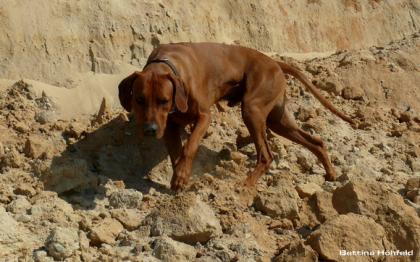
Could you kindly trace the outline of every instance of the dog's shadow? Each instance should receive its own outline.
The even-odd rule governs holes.
[[[172,194],[173,192],[168,188],[173,171],[163,140],[144,138],[139,138],[134,120],[126,121],[120,117],[116,117],[93,131],[82,135],[83,138],[68,146],[62,154],[54,157],[51,163],[50,170],[63,169],[64,165],[71,163],[70,169],[81,169],[71,171],[70,174],[78,174],[72,177],[60,176],[44,181],[45,188],[57,191],[61,197],[77,208],[91,209],[95,207],[96,200],[105,196],[105,184],[123,180],[126,188],[131,188],[146,194],[153,188],[162,193]],[[198,176],[207,172],[212,173],[220,160],[219,153],[201,145],[194,163],[193,174]],[[71,188],[72,184],[80,181],[81,186]],[[74,201],[82,202],[75,205]],[[71,189],[67,190],[67,184]],[[83,201],[76,201],[81,199],[82,197]]]

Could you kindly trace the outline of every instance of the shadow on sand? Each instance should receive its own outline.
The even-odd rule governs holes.
[[[76,208],[91,209],[95,207],[95,199],[105,198],[105,190],[104,185],[110,180],[115,181],[122,180],[127,188],[132,188],[146,195],[152,187],[161,193],[174,194],[168,187],[172,172],[172,167],[163,141],[154,139],[140,139],[137,134],[136,126],[133,120],[127,122],[120,117],[116,117],[92,132],[82,134],[82,139],[68,146],[62,154],[54,157],[49,168],[59,174],[44,181],[45,188],[56,192],[64,199],[70,203]],[[201,145],[194,164],[193,175],[200,175],[206,172],[212,172],[220,160],[219,153]],[[81,186],[73,187],[73,185],[80,183]]]

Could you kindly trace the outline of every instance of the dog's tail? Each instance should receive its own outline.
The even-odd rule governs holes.
[[[300,70],[294,67],[283,62],[277,61],[283,72],[285,73],[293,76],[303,83],[308,90],[320,101],[320,103],[330,110],[333,113],[345,121],[349,123],[354,127],[356,126],[356,122],[348,116],[341,112],[317,90],[317,89],[306,77]]]

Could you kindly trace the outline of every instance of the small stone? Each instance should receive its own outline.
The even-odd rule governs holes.
[[[176,261],[193,261],[196,257],[197,251],[190,245],[175,241],[168,237],[161,237],[154,242],[153,255],[160,260],[169,262]]]
[[[399,116],[398,118],[399,122],[407,122],[407,123],[411,121],[411,117],[410,112],[406,111],[404,112],[402,112]]]
[[[62,260],[73,255],[75,251],[79,249],[79,241],[78,230],[73,228],[63,228],[59,227],[53,230],[52,230],[46,241],[46,247],[49,255],[53,257],[58,260]]]
[[[231,152],[230,156],[232,160],[238,164],[244,163],[248,157],[245,155],[237,151],[232,151],[234,152]]]
[[[363,98],[364,94],[364,90],[359,86],[347,86],[342,90],[342,94],[341,94],[343,98],[348,99],[356,100],[360,100]]]
[[[30,131],[30,128],[23,122],[19,122],[14,125],[15,130],[21,133],[26,133]]]
[[[416,177],[412,177],[408,179],[406,183],[405,188],[408,191],[415,190],[420,188],[420,176],[414,176]]]
[[[0,158],[5,154],[4,147],[2,143],[0,141]]]
[[[33,135],[32,135],[25,141],[24,154],[28,157],[34,159],[51,159],[55,151],[52,144],[47,140],[39,136]]]
[[[24,160],[23,156],[17,151],[15,147],[11,147],[10,150],[5,153],[0,159],[0,169],[4,168],[5,167],[19,168],[23,166]]]
[[[64,129],[63,134],[64,137],[69,138],[79,139],[84,132],[85,132],[85,128],[81,123],[77,122],[73,122]]]
[[[35,121],[43,125],[43,124],[50,123],[54,122],[55,119],[53,114],[52,112],[44,111],[40,111],[42,112],[37,112],[35,115]]]
[[[321,187],[318,185],[314,183],[308,183],[304,184],[300,184],[295,187],[297,188],[295,188],[301,198],[310,197],[318,191],[323,191]]]
[[[108,105],[105,97],[103,97],[99,110],[97,114],[92,122],[94,124],[103,124],[106,120],[108,115],[109,117],[110,113],[110,109]]]
[[[29,201],[23,196],[17,196],[15,200],[14,200],[9,204],[7,206],[7,211],[16,214],[20,214],[24,213],[29,209],[31,208],[31,205]]]
[[[138,208],[141,206],[141,202],[143,198],[143,197],[142,193],[136,190],[132,189],[123,189],[113,192],[109,197],[109,203],[111,207],[116,208]]]
[[[99,245],[103,243],[110,244],[114,244],[116,238],[119,234],[124,229],[122,224],[118,221],[114,219],[110,218],[105,218],[100,222],[92,227],[91,230],[90,235],[91,243],[94,245]]]
[[[331,94],[338,95],[340,94],[342,90],[342,86],[339,84],[337,82],[324,79],[320,80],[322,81],[315,81],[315,85],[321,89]]]
[[[33,257],[35,262],[39,262],[54,261],[53,258],[49,257],[48,256],[46,251],[44,250],[38,250],[33,253]]]
[[[286,262],[303,261],[307,262],[314,261],[318,261],[318,255],[311,247],[306,245],[301,241],[297,242],[294,242],[287,247],[281,254],[273,259],[272,262]]]
[[[123,226],[129,230],[133,230],[139,227],[142,221],[143,216],[142,215],[137,209],[113,209],[115,210],[111,210],[111,216],[116,219],[123,224]]]

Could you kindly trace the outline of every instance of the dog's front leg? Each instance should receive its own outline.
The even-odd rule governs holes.
[[[173,168],[176,164],[182,151],[182,142],[180,134],[180,126],[172,121],[168,121],[165,131],[164,138],[165,145],[171,160],[171,161]]]
[[[180,156],[174,167],[174,173],[171,182],[171,189],[176,190],[180,189],[187,184],[192,170],[192,162],[196,154],[201,140],[205,134],[208,127],[210,123],[210,112],[200,113],[200,114],[192,132],[189,138],[185,144],[183,148]]]

